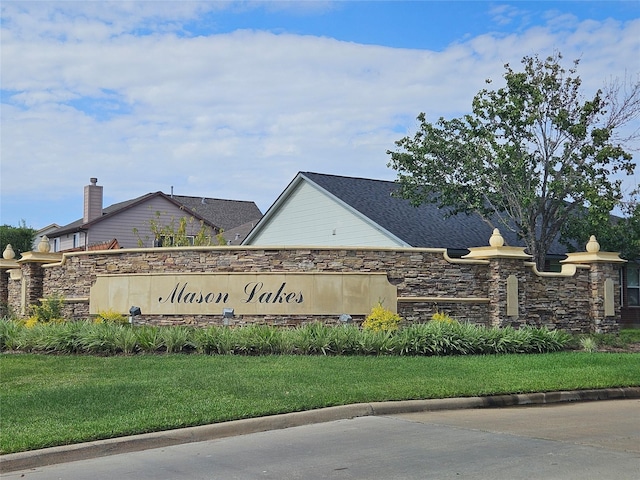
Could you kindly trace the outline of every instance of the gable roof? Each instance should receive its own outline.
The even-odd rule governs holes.
[[[39,243],[44,235],[48,235],[53,232],[60,228],[60,225],[54,223],[51,224],[39,229],[35,234],[33,238],[32,246],[34,251],[36,251]]]
[[[175,195],[172,198],[182,205],[188,208],[190,212],[193,212],[208,220],[214,225],[226,231],[245,224],[253,222],[255,224],[262,217],[262,213],[254,202],[248,201],[229,200],[212,198],[181,196]]]
[[[188,214],[198,220],[202,220],[205,224],[217,230],[232,228],[252,221],[256,222],[262,215],[256,204],[250,201],[227,200],[203,197],[196,197],[167,195],[162,192],[154,192],[129,200],[117,203],[102,209],[102,216],[88,222],[84,223],[82,218],[51,232],[52,237],[88,228],[97,223],[112,217],[125,210],[145,202],[155,197],[161,197],[174,204],[179,208],[183,208]]]
[[[389,236],[413,247],[431,247],[462,251],[472,247],[487,245],[493,227],[477,215],[460,214],[449,216],[449,209],[439,209],[436,204],[425,204],[415,207],[407,200],[393,196],[399,187],[397,183],[389,181],[306,172],[300,172],[266,213],[263,218],[249,235],[244,243],[248,243],[260,230],[279,207],[284,204],[289,193],[303,180],[310,183],[369,223],[373,223]],[[524,246],[523,242],[512,232],[497,224],[508,246]],[[555,242],[549,254],[563,255],[566,251],[565,247]]]

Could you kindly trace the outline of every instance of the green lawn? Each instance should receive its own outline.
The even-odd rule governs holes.
[[[339,356],[273,356],[145,355],[108,357],[22,354],[0,354],[0,453],[7,453],[153,431],[352,403],[594,388],[640,386],[640,354],[563,352],[534,355],[460,356],[451,357]]]

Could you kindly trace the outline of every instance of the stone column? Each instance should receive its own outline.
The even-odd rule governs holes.
[[[42,267],[44,264],[53,263],[61,261],[62,257],[62,253],[50,253],[50,247],[48,238],[43,236],[38,247],[38,251],[27,252],[23,254],[21,259],[17,261],[22,272],[22,306],[21,313],[28,316],[29,307],[38,303],[43,295],[43,282],[44,272]]]
[[[571,253],[560,263],[589,265],[590,269],[590,317],[592,330],[597,333],[604,333],[617,332],[620,327],[621,314],[620,279],[620,267],[627,261],[619,257],[619,253],[611,252],[602,252],[595,236],[592,236],[586,246],[586,252]]]
[[[8,244],[3,253],[2,258],[0,261],[0,318],[10,314],[9,301],[9,288],[8,284],[9,280],[9,270],[16,269],[20,267],[15,258],[15,253],[10,243]]]
[[[526,281],[525,268],[525,262],[530,260],[531,256],[523,252],[525,247],[512,247],[504,246],[504,239],[498,229],[494,229],[488,247],[474,247],[469,249],[470,253],[462,258],[489,260],[488,286],[489,310],[490,322],[492,326],[502,327],[509,325],[518,326],[526,322],[522,319],[527,318],[524,309],[526,304],[525,293],[522,283]]]

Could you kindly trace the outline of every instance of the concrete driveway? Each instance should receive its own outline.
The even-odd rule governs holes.
[[[525,479],[636,480],[640,478],[640,399],[628,399],[534,406],[421,412],[361,417],[145,450],[5,473],[1,478],[34,480],[47,479],[212,479],[228,480],[279,479],[363,479],[473,479],[512,480]]]

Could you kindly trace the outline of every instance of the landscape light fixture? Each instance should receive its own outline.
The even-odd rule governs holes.
[[[339,317],[339,319],[342,323],[347,324],[352,322],[352,318],[350,315],[342,313]]]
[[[129,323],[133,325],[134,319],[134,317],[138,316],[142,314],[140,307],[134,306],[132,306],[129,311],[130,316],[129,317]]]
[[[232,308],[224,308],[222,312],[223,320],[223,324],[226,326],[230,325],[229,324],[229,319],[234,317],[234,309]]]

